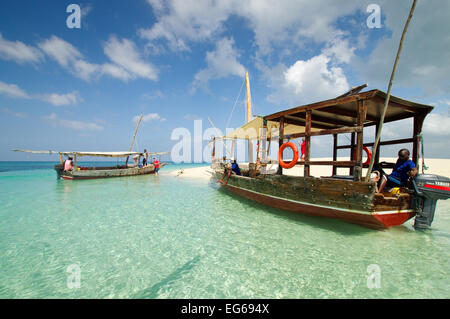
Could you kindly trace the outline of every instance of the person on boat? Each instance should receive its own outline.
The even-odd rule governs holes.
[[[304,160],[305,152],[306,143],[305,138],[302,138],[302,143],[300,145],[301,151],[301,155],[300,160]]]
[[[64,171],[69,171],[73,170],[73,161],[72,157],[68,157],[68,158],[69,159],[65,160],[64,165]]]
[[[147,165],[148,159],[148,154],[146,149],[144,149],[143,158],[143,160],[142,165],[145,166]]]
[[[235,159],[234,158],[232,165],[232,172],[237,175],[242,175],[238,164],[237,163]]]
[[[136,167],[138,166],[140,159],[139,161],[139,157],[140,156],[136,155],[134,156],[133,157],[133,166]]]
[[[401,149],[398,153],[399,157],[390,175],[383,175],[380,187],[379,188],[378,193],[381,193],[386,186],[391,188],[396,187],[405,187],[409,179],[417,175],[418,171],[416,166],[413,161],[409,159],[410,154],[409,150],[405,149]]]
[[[155,167],[155,174],[158,175],[159,167],[159,161],[155,158],[153,158],[153,163]]]
[[[235,159],[234,158],[231,168],[228,166],[225,167],[224,172],[221,179],[216,182],[223,184],[221,185],[225,185],[227,184],[229,179],[232,174],[237,175],[242,175],[242,174],[238,165]],[[226,181],[222,181],[225,177],[226,175],[227,177]]]

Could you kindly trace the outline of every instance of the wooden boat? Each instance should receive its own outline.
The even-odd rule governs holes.
[[[147,152],[143,153],[135,152],[131,152],[143,115],[141,114],[138,120],[136,128],[128,152],[90,152],[68,151],[50,151],[14,150],[11,151],[38,154],[58,154],[60,158],[60,163],[53,168],[56,170],[58,178],[62,178],[66,180],[76,180],[95,179],[117,177],[142,175],[155,173],[155,166],[152,161],[145,165],[139,165],[140,161],[140,157],[144,156],[151,159],[155,156],[158,156],[159,168],[161,168],[168,163],[161,162],[161,156],[165,154],[169,154],[169,152],[155,152],[151,153]],[[99,157],[122,158],[126,157],[125,165],[120,165],[105,167],[79,167],[77,163],[77,158],[82,156]],[[64,170],[64,165],[63,156],[73,157],[73,170]],[[137,159],[136,164],[130,165],[128,164],[128,160],[131,155]]]
[[[53,168],[56,170],[58,177],[67,180],[76,180],[95,179],[117,177],[142,175],[155,173],[155,166],[152,162],[145,166],[139,165],[121,165],[101,167],[82,167],[77,165],[77,158],[84,156],[99,157],[117,157],[115,158],[134,156],[144,156],[144,153],[132,152],[91,152],[59,151],[39,151],[17,150],[12,151],[23,152],[38,154],[58,154],[60,157],[60,163]],[[63,156],[69,156],[74,158],[74,166],[72,170],[64,170]],[[147,153],[150,158],[153,156],[158,156],[159,160],[159,168],[161,168],[168,163],[160,162],[161,155],[170,154],[167,152],[160,152],[158,153]]]
[[[382,229],[402,224],[416,215],[422,216],[425,212],[424,196],[407,188],[401,188],[395,193],[377,193],[376,182],[363,179],[363,169],[369,166],[363,162],[363,148],[371,147],[375,143],[363,143],[364,128],[372,126],[378,127],[387,93],[377,90],[360,93],[364,85],[336,98],[285,110],[249,121],[246,125],[222,138],[231,139],[259,140],[256,161],[251,160],[242,176],[233,174],[219,186],[233,193],[262,204],[297,213],[337,219],[375,229]],[[379,146],[411,143],[412,147],[412,159],[419,169],[419,151],[422,127],[425,117],[432,111],[433,107],[416,103],[391,96],[384,122],[393,122],[413,118],[412,138],[381,141],[375,153],[375,163],[384,168],[393,168],[394,163],[379,163]],[[284,175],[285,170],[280,167],[273,173],[269,173],[267,169],[271,164],[267,158],[267,142],[275,136],[268,137],[268,127],[275,127],[279,145],[293,139],[303,137],[306,143],[304,160],[299,160],[293,164],[304,166],[303,176],[294,176]],[[311,137],[331,135],[333,139],[333,161],[311,161]],[[425,185],[444,185],[441,196],[433,198],[434,204],[437,199],[447,199],[450,193],[450,179],[444,177],[432,176],[425,180]],[[214,176],[217,179],[223,178],[227,164],[215,157],[216,147],[216,137],[212,153]],[[330,176],[313,177],[310,173],[311,165],[330,165]],[[351,142],[347,145],[338,145],[338,134],[351,134]],[[337,151],[345,149],[349,151],[349,160],[337,161]],[[433,219],[435,206],[426,209],[428,216],[424,228],[430,226]],[[337,168],[347,168],[349,173],[345,176],[337,175]],[[283,161],[283,151],[278,157]],[[260,130],[248,130],[259,126]],[[285,134],[288,127],[290,134]],[[419,196],[423,202],[418,201]]]

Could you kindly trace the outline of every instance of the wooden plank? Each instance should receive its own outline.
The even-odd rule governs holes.
[[[345,97],[332,99],[310,104],[302,106],[295,107],[290,109],[278,112],[264,117],[264,119],[268,120],[272,120],[276,121],[283,116],[290,115],[301,112],[306,112],[306,110],[311,110],[318,109],[322,110],[327,107],[341,104],[345,104],[349,103],[354,102],[359,99],[371,99],[376,95],[379,90],[373,90]]]
[[[305,134],[305,162],[307,162],[310,160],[311,144],[311,110],[307,110],[306,113]],[[310,176],[310,168],[309,164],[305,164],[304,167],[304,176]]]
[[[392,140],[380,142],[379,145],[391,145],[407,143],[411,143],[415,140],[412,138],[403,138],[405,139]],[[353,146],[351,145],[340,145],[342,146],[337,146],[337,149],[345,149],[350,148]],[[375,144],[372,142],[370,143],[364,143],[363,146],[370,147],[371,147]]]
[[[296,125],[305,126],[306,120],[302,118],[298,117],[288,116],[290,117],[284,117],[284,123],[287,124],[291,124]],[[334,128],[334,126],[318,123],[312,123],[312,127],[314,128],[321,129],[329,129]]]
[[[355,181],[360,181],[362,176],[362,158],[363,136],[363,131],[361,128],[361,131],[357,132],[356,139],[356,155],[355,159],[356,163],[355,168],[353,174]],[[366,117],[367,109],[367,104],[362,100],[358,100],[357,104],[358,106],[358,110],[357,125],[362,128]]]
[[[333,134],[333,161],[336,162],[337,160],[337,134]],[[333,164],[332,173],[333,176],[337,174],[337,167],[334,165]]]
[[[321,112],[325,112],[335,114],[341,115],[354,118],[357,119],[358,117],[358,113],[355,111],[351,111],[349,110],[336,107],[327,107],[329,108],[320,109]],[[375,116],[372,116],[368,114],[366,114],[366,119],[370,121],[377,122],[378,120],[379,119]],[[357,109],[357,104],[355,108]]]
[[[350,144],[351,142],[350,149],[350,160],[353,161],[355,160],[355,154],[354,149],[355,151],[356,136],[355,132],[352,132],[351,135],[351,139]],[[353,176],[354,171],[354,167],[350,167],[349,171],[349,175]]]
[[[310,131],[309,136],[318,136],[325,135],[338,134],[347,133],[358,132],[362,131],[363,127],[341,127],[343,128],[332,129],[328,129],[319,131],[311,132]],[[290,137],[293,138],[306,137],[306,131],[305,133],[291,134]]]
[[[313,125],[316,121],[318,122],[322,122],[319,124],[325,124],[323,125],[330,124],[340,126],[350,126],[354,124],[353,121],[347,121],[325,117],[320,115],[318,115],[313,112],[312,115],[312,119]],[[293,115],[285,116],[288,118],[300,118],[305,120],[306,118],[306,113],[299,113]]]
[[[308,161],[304,160],[306,161],[299,161],[298,160],[297,165],[312,165],[327,166],[346,167],[353,167],[356,163],[356,161]]]
[[[279,133],[279,146],[280,148],[284,141],[284,127],[285,121],[284,117],[282,117],[280,118]],[[278,175],[282,175],[282,168],[279,164],[278,167],[277,173]],[[281,159],[283,159],[283,153],[281,156]]]

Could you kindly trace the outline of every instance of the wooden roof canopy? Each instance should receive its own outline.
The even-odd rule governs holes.
[[[363,123],[365,127],[379,124],[386,96],[386,93],[376,89],[370,91],[342,96],[332,99],[293,108],[265,116],[264,119],[267,120],[279,122],[282,117],[285,123],[300,125],[305,125],[307,111],[311,111],[311,128],[324,129],[336,129],[346,127],[352,127],[358,125],[358,101],[362,102],[367,106],[365,119]],[[392,122],[418,116],[424,117],[432,111],[433,107],[405,100],[391,95],[387,112],[385,117],[384,122]]]

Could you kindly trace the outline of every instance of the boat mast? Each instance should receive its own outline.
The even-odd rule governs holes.
[[[246,96],[247,100],[246,101],[247,119],[247,123],[249,123],[252,119],[252,109],[251,98],[250,85],[248,72],[247,71],[245,75],[246,83]],[[251,140],[249,138],[248,143],[248,150],[249,168],[250,170],[250,165],[254,162],[253,157],[253,144]]]
[[[143,117],[143,115],[141,114],[138,121],[133,137],[131,143],[129,150],[130,153],[132,150],[132,148],[134,144],[135,138],[137,134],[139,126]],[[125,166],[126,165],[128,164],[129,156],[127,156],[126,162]]]

